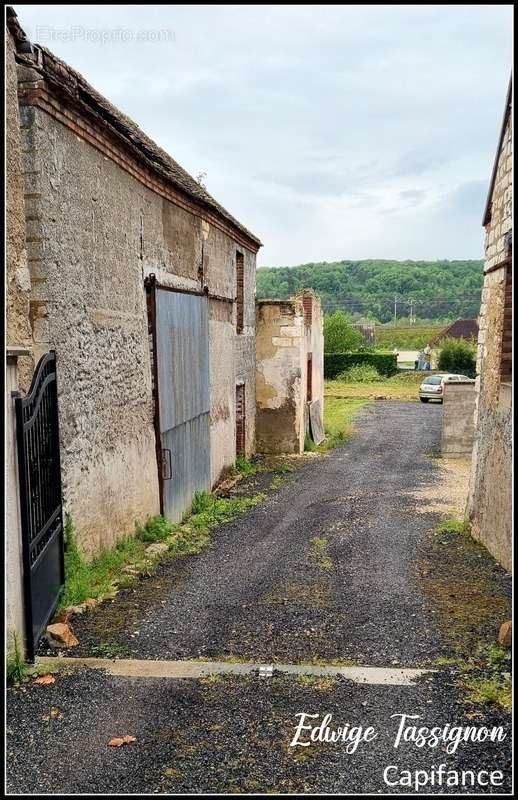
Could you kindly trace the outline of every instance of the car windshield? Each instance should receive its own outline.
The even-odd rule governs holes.
[[[440,384],[443,379],[443,377],[439,375],[435,375],[435,376],[426,377],[423,383],[428,384]]]

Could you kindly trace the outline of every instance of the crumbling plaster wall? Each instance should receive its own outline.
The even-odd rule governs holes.
[[[302,298],[296,300],[280,301],[258,301],[256,315],[256,348],[257,352],[256,397],[257,406],[256,433],[258,451],[266,453],[302,452],[304,447],[305,365],[306,346],[302,305]]]
[[[312,358],[312,401],[320,401],[322,416],[322,428],[323,426],[324,392],[324,346],[323,329],[324,317],[320,299],[313,289],[303,289],[294,296],[303,303],[305,297],[311,298],[311,313],[310,324],[304,323],[304,356],[302,366],[302,386],[307,387],[307,357],[311,352]],[[304,402],[303,415],[304,436],[309,431],[308,406]]]
[[[25,141],[25,192],[29,206],[27,236],[32,285],[30,311],[37,353],[54,347],[58,353],[63,487],[66,508],[72,511],[82,549],[89,555],[112,544],[119,537],[133,531],[135,522],[159,512],[159,501],[144,277],[154,272],[159,282],[178,288],[200,290],[202,286],[232,301],[235,296],[235,250],[244,252],[248,287],[245,334],[237,347],[233,306],[222,315],[223,302],[210,300],[211,424],[212,475],[214,479],[235,460],[235,382],[237,374],[249,383],[248,398],[254,397],[255,371],[253,319],[255,283],[255,255],[237,246],[229,237],[150,190],[64,126],[38,108],[23,106],[21,110]],[[254,416],[252,407],[247,417],[250,448],[253,444]]]
[[[511,570],[512,513],[512,427],[511,386],[501,382],[500,365],[505,285],[505,269],[491,270],[503,261],[506,255],[508,235],[512,228],[512,143],[511,114],[509,116],[499,155],[491,206],[491,218],[486,228],[485,255],[485,273],[479,321],[475,415],[475,431],[469,495],[466,513],[473,535],[485,545],[507,570]]]
[[[236,383],[245,384],[245,453],[249,458],[255,450],[255,301],[256,255],[213,226],[203,223],[205,235],[203,247],[203,280],[209,291],[209,331],[210,353],[211,409],[210,419],[211,439],[211,481],[214,486],[223,478],[235,461],[236,455],[236,410],[235,405]],[[244,323],[242,332],[237,334],[236,284],[236,257],[238,252],[244,255]]]
[[[14,43],[10,32],[6,30],[6,70],[5,74],[6,110],[6,299],[6,342],[8,346],[20,346],[32,349],[32,333],[29,321],[29,304],[31,285],[25,238],[26,234],[25,193],[23,171],[23,159],[18,100],[18,85]],[[33,360],[31,356],[18,359],[18,379],[21,388],[28,389],[33,369]]]

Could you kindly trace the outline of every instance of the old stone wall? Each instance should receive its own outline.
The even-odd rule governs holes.
[[[257,353],[256,392],[257,408],[256,431],[258,451],[267,453],[303,452],[308,422],[307,405],[308,370],[308,354],[312,355],[312,401],[320,400],[323,411],[323,316],[319,299],[312,290],[302,290],[288,300],[262,300],[257,303],[256,321]]]
[[[442,455],[452,457],[470,456],[473,448],[474,430],[475,384],[466,382],[464,383],[446,383],[444,387],[443,404],[441,446]]]
[[[27,258],[25,206],[23,168],[22,164],[24,157],[21,138],[18,99],[17,69],[15,59],[15,47],[11,34],[6,30],[6,47],[5,51],[6,63],[5,83],[6,101],[6,217],[6,342],[8,346],[32,348],[32,333],[29,321],[29,303],[31,283]],[[33,369],[33,358],[29,355],[18,359],[19,380],[21,388],[28,389]]]
[[[229,236],[151,190],[43,110],[29,105],[21,108],[25,155],[25,194],[30,207],[27,234],[32,283],[30,313],[38,353],[53,347],[58,353],[64,502],[74,517],[82,549],[89,555],[114,543],[116,538],[133,531],[135,523],[159,512],[159,500],[144,278],[153,272],[160,283],[180,289],[207,289],[221,298],[210,300],[211,425],[212,481],[235,461],[235,381],[239,376],[249,384],[248,397],[254,398],[255,370],[254,323],[255,255],[239,247],[245,256],[246,288],[245,329],[236,345],[234,298],[236,245]],[[254,416],[252,407],[247,419],[250,453],[254,442]]]
[[[512,142],[511,115],[509,115],[501,144],[491,202],[490,218],[486,228],[485,255],[485,273],[479,322],[476,389],[475,432],[469,495],[466,513],[472,532],[507,569],[511,570],[511,539],[512,535],[511,482],[512,478],[511,465],[512,452],[511,445],[511,385],[503,382],[501,374],[502,336],[504,313],[506,267],[499,267],[508,255],[508,236],[512,228]]]
[[[256,355],[257,361],[256,384],[256,432],[257,448],[259,452],[270,453],[302,452],[304,444],[304,417],[305,385],[302,372],[305,352],[304,325],[302,301],[266,301],[257,302],[256,321]]]
[[[312,360],[311,393],[312,401],[319,402],[321,410],[321,423],[323,429],[324,389],[324,348],[323,327],[324,317],[319,296],[311,289],[303,289],[295,296],[307,304],[304,315],[304,347],[305,353],[302,366],[302,385],[307,387],[308,377],[307,373],[308,367],[308,354],[311,354]],[[304,404],[303,414],[305,435],[309,431],[308,406]]]

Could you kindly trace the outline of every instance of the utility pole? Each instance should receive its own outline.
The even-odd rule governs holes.
[[[394,326],[396,326],[397,318],[397,295],[395,295],[394,298]]]
[[[412,325],[414,324],[413,307],[413,300],[410,300],[410,325]]]

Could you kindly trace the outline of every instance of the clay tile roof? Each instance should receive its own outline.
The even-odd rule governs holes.
[[[475,319],[458,319],[445,328],[430,341],[428,345],[432,346],[436,344],[444,338],[450,338],[465,339],[478,338],[478,321]]]
[[[17,41],[17,50],[27,58],[27,54],[32,52],[34,56],[33,68],[39,71],[49,83],[64,92],[82,107],[92,111],[121,138],[134,149],[138,150],[141,157],[152,168],[199,205],[205,207],[225,220],[247,237],[257,249],[261,246],[260,240],[245,227],[224,208],[188,173],[164,150],[145,134],[135,122],[124,114],[91,86],[82,75],[56,56],[44,46],[29,43],[17,20],[15,11],[9,6],[7,12],[8,27]]]

